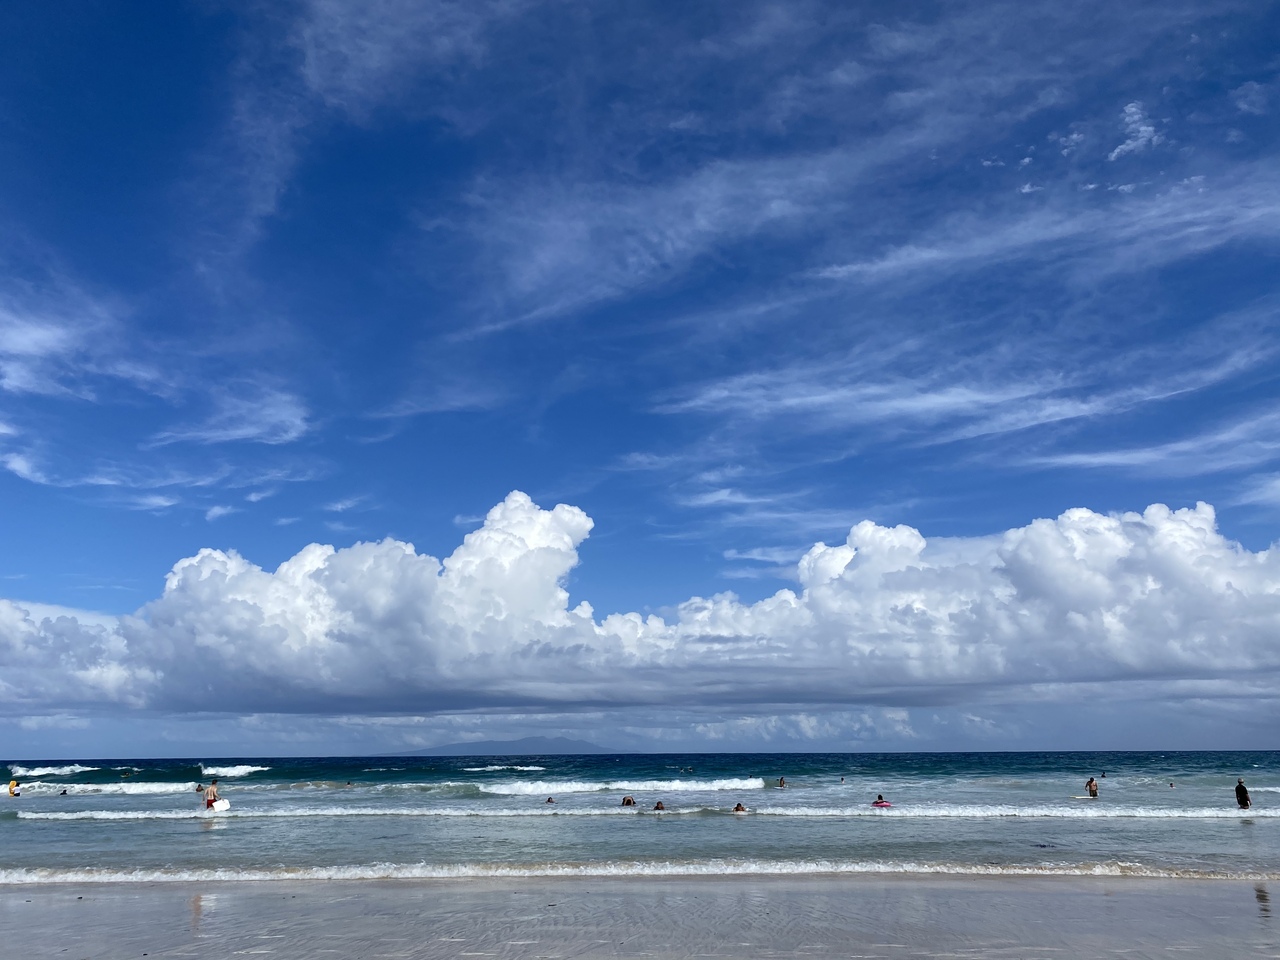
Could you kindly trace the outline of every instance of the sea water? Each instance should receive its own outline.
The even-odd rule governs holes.
[[[220,759],[12,762],[6,777],[22,781],[20,798],[0,797],[0,882],[137,881],[223,879],[890,873],[1122,875],[1280,879],[1280,752],[1153,753],[739,754],[419,758]],[[216,776],[230,811],[207,813],[196,788]],[[1247,812],[1237,808],[1233,787],[1243,776],[1255,803]],[[1098,799],[1079,799],[1092,775],[1100,786]],[[885,810],[870,806],[880,793],[893,804]]]

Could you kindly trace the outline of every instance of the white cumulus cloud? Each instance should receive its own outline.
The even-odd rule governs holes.
[[[931,543],[913,527],[857,523],[843,543],[814,545],[797,564],[798,586],[749,604],[728,593],[686,601],[664,616],[618,613],[598,619],[588,603],[572,605],[565,582],[594,523],[581,509],[563,504],[547,510],[515,491],[500,504],[442,561],[393,538],[340,549],[313,543],[270,572],[233,552],[205,549],[173,566],[161,596],[129,617],[92,622],[0,601],[0,703],[55,712],[94,706],[189,711],[420,714],[483,708],[724,707],[747,717],[853,703],[883,707],[1026,699],[1036,691],[1097,683],[1172,684],[1187,697],[1228,696],[1236,677],[1258,682],[1280,670],[1280,553],[1245,549],[1219,533],[1211,506],[1107,515],[1079,508],[989,537]]]

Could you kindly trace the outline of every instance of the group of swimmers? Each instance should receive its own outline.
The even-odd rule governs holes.
[[[1249,809],[1251,805],[1251,798],[1242,778],[1238,778],[1235,794],[1239,809]],[[1099,786],[1096,778],[1090,777],[1084,784],[1089,798],[1095,799],[1099,798]],[[883,809],[893,806],[882,794],[878,794],[875,800],[870,803],[871,807]],[[626,795],[622,798],[621,807],[633,807],[638,806],[633,795]],[[740,802],[733,807],[733,813],[745,813],[749,810]],[[666,811],[663,801],[657,801],[652,808],[655,811]],[[786,788],[786,777],[778,777],[777,788]],[[546,800],[545,804],[555,804],[555,799],[549,796]],[[1106,773],[1102,772],[1101,777],[1106,779]],[[1170,788],[1175,787],[1171,781]],[[840,782],[844,782],[843,776]]]
[[[1243,778],[1238,778],[1235,788],[1235,796],[1239,809],[1249,809],[1251,805],[1251,798]],[[1099,786],[1096,778],[1090,777],[1084,784],[1089,798],[1095,799],[1099,798]],[[1169,787],[1175,790],[1175,784],[1170,781]],[[1106,774],[1102,771],[1101,778],[1106,778]]]
[[[892,806],[881,793],[871,803],[871,807],[882,808],[887,808]],[[625,795],[620,802],[622,807],[634,807],[638,805],[633,795]],[[739,801],[733,808],[732,813],[746,813],[750,811]],[[659,800],[651,809],[655,811],[666,811],[664,801]],[[777,787],[782,788],[786,787],[785,777],[779,777]],[[546,804],[555,804],[556,802],[553,796],[548,796],[544,802]],[[842,784],[845,777],[841,777]]]

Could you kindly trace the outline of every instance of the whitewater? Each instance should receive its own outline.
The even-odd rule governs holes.
[[[249,758],[21,760],[7,764],[9,779],[20,780],[21,797],[0,797],[0,841],[6,850],[0,883],[36,883],[218,880],[863,874],[1127,876],[1280,879],[1280,753],[760,754],[412,758]],[[233,807],[221,815],[206,813],[196,790],[214,777]],[[1248,811],[1237,808],[1233,788],[1244,777],[1255,804]],[[1098,799],[1081,799],[1089,776],[1101,786]],[[878,794],[893,803],[888,809],[871,807]]]

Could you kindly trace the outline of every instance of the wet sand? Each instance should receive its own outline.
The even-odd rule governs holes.
[[[0,931],[8,953],[21,958],[255,957],[430,958],[727,957],[1004,957],[1024,959],[1072,957],[1280,957],[1280,917],[1274,917],[1269,884],[1235,881],[1049,878],[887,877],[388,881],[308,881],[0,886]]]

